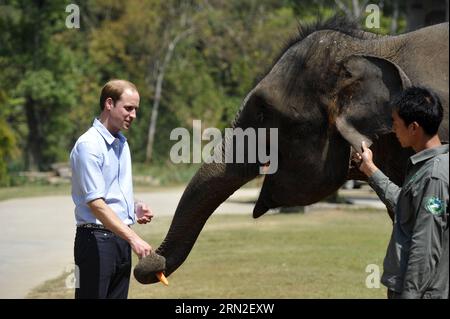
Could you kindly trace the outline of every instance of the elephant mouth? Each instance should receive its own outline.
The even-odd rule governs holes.
[[[142,284],[146,284],[155,283],[159,281],[168,286],[168,281],[164,274],[164,271],[166,267],[166,258],[152,251],[147,257],[141,258],[136,266],[133,271],[134,276],[138,282]]]

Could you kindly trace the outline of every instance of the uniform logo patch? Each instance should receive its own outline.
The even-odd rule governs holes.
[[[442,215],[443,211],[444,211],[443,202],[442,200],[436,197],[430,197],[426,202],[425,207],[428,212],[434,215]]]

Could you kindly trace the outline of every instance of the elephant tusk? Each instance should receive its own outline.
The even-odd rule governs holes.
[[[167,286],[169,285],[169,283],[163,272],[160,272],[156,273],[156,276],[160,282]]]

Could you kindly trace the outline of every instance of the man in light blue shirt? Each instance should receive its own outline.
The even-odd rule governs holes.
[[[72,171],[72,197],[75,204],[75,216],[77,228],[74,251],[75,262],[79,271],[78,281],[79,285],[75,293],[75,298],[127,298],[131,269],[131,249],[141,258],[147,256],[152,248],[129,227],[136,222],[143,224],[151,221],[153,214],[144,203],[134,203],[133,192],[131,159],[129,147],[126,139],[120,131],[129,129],[139,107],[139,94],[134,84],[124,80],[112,80],[105,84],[101,92],[100,101],[101,114],[99,118],[94,120],[93,126],[78,139],[70,155]]]

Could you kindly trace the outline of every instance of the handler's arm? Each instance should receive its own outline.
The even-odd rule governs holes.
[[[448,221],[447,210],[449,195],[448,185],[438,179],[431,178],[425,187],[423,198],[416,212],[416,222],[414,227],[411,246],[409,254],[408,264],[404,280],[404,284],[401,298],[409,299],[412,298],[422,298],[432,279],[442,277],[444,281],[446,277],[436,272],[437,266],[441,263],[447,263],[445,268],[442,264],[438,269],[448,269],[449,259],[442,253],[449,238],[445,236]]]
[[[130,243],[131,247],[136,254],[141,257],[144,257],[148,255],[152,249],[150,245],[144,241],[130,228],[123,223],[117,216],[114,212],[105,202],[101,197],[92,201],[88,203],[88,205],[95,217],[102,222],[105,227],[113,232],[117,235],[125,240]]]
[[[401,188],[389,180],[387,176],[383,174],[373,162],[373,155],[370,149],[366,145],[364,141],[362,144],[363,154],[357,154],[358,159],[362,161],[359,168],[362,172],[368,176],[368,181],[370,185],[375,191],[382,202],[393,212],[395,212],[395,210],[400,192],[401,192]]]
[[[394,183],[390,181],[388,177],[385,175],[378,169],[375,173],[368,178],[369,185],[373,188],[382,202],[393,212],[395,212],[396,207],[399,195],[402,189]]]

